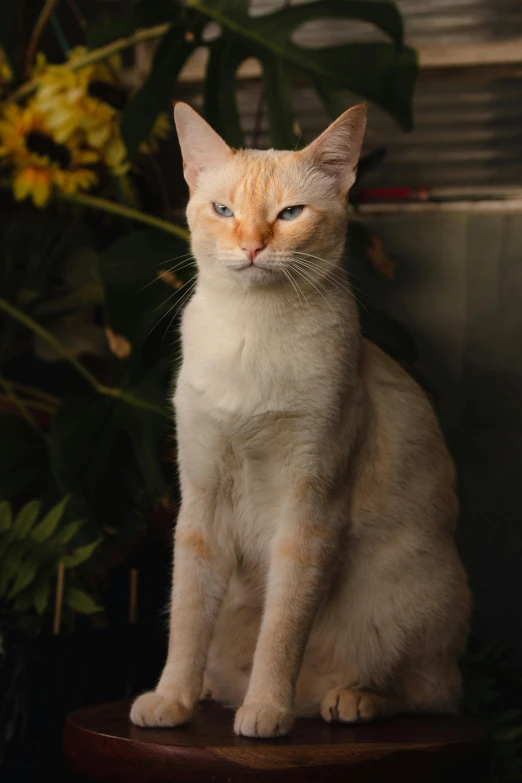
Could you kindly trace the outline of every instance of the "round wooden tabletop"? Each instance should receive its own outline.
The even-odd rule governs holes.
[[[129,721],[129,702],[116,702],[78,710],[69,717],[64,728],[64,752],[69,763],[76,772],[97,781],[136,783],[257,783],[263,781],[294,782],[348,780],[352,783],[377,783],[382,780],[421,783],[429,783],[443,773],[476,763],[485,744],[486,734],[484,727],[473,719],[450,716],[404,716],[367,725],[330,725],[320,720],[302,719],[297,721],[290,735],[285,738],[254,740],[234,736],[232,712],[212,703],[203,703],[189,726],[172,729],[145,729],[132,726]]]

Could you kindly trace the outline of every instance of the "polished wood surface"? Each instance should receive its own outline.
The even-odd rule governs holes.
[[[204,703],[189,726],[172,729],[143,729],[132,726],[128,720],[129,705],[126,701],[77,710],[69,717],[64,728],[64,752],[69,763],[74,770],[93,780],[111,782],[144,783],[257,783],[263,781],[294,782],[348,780],[352,783],[375,783],[400,779],[402,783],[428,783],[443,774],[447,781],[460,774],[471,775],[471,766],[478,761],[486,739],[485,729],[475,720],[450,716],[406,716],[359,726],[329,725],[320,720],[299,719],[289,737],[259,741],[237,737],[233,733],[233,712],[211,703]]]

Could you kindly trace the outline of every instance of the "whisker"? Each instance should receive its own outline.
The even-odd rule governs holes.
[[[162,279],[166,275],[188,268],[194,265],[195,259],[191,258],[185,260],[166,270],[157,275],[154,279],[150,281],[141,288],[136,290],[135,293],[139,293],[147,288],[155,282]]]
[[[329,265],[333,267],[340,273],[344,272],[348,275],[363,282],[367,282],[368,281],[364,278],[355,274],[349,270],[343,265],[342,267],[338,267],[336,263],[320,257],[301,251],[293,251],[294,254],[301,255],[316,259]],[[341,260],[345,261],[348,260],[347,256],[343,255]]]
[[[330,308],[335,317],[338,319],[338,313],[336,313],[331,304],[328,300],[326,296],[322,293],[318,286],[320,286],[323,290],[327,292],[327,289],[320,285],[318,281],[313,279],[311,273],[303,271],[305,269],[300,269],[301,274],[323,298]]]
[[[297,295],[302,309],[304,314],[304,308],[299,291],[293,279],[290,274],[290,270],[283,268],[282,270],[285,277],[286,278],[288,279]]]
[[[367,314],[371,315],[367,308],[354,292],[354,289],[360,291],[364,294],[365,293],[347,281],[338,280],[330,278],[330,282],[340,291],[343,293],[347,290],[353,297],[360,307],[364,309]],[[307,267],[305,262],[300,259],[295,259],[296,268],[301,268],[301,273],[304,268],[313,269],[315,266]],[[364,295],[371,296],[366,294]]]
[[[192,252],[187,252],[176,257],[170,258],[157,263],[155,266],[162,266],[162,265],[170,263],[179,259],[182,259],[188,256],[192,256]]]
[[[162,341],[164,340],[166,336],[169,331],[172,324],[175,319],[180,311],[182,307],[187,301],[189,299],[197,284],[197,278],[185,293],[179,303],[175,306],[176,309],[167,327],[163,336]]]
[[[167,311],[163,316],[156,321],[149,331],[145,337],[146,340],[148,337],[164,318],[168,316],[171,311],[176,307],[176,302]],[[193,285],[197,284],[197,274],[184,283],[182,287],[174,292],[174,295],[180,292],[182,289],[184,287],[195,281]],[[171,297],[172,299],[172,294],[168,299],[164,301],[162,306],[164,306]],[[156,308],[155,312],[159,308]],[[182,295],[184,296],[186,292]]]
[[[339,277],[337,281],[347,286],[350,290],[354,290],[375,301],[384,306],[386,303],[382,300],[376,297],[364,290],[354,285],[351,281],[347,281],[341,273],[341,269],[337,268],[329,270],[328,274],[338,273]],[[298,260],[303,264],[307,264],[310,269],[315,269],[319,268],[317,264],[303,261],[303,259]],[[329,262],[323,259],[328,265]],[[359,299],[356,300],[362,305]]]

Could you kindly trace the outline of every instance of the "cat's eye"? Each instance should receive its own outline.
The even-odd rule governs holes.
[[[215,212],[219,215],[223,217],[232,217],[233,213],[229,208],[224,205],[217,203],[213,203],[213,208]]]
[[[293,220],[299,216],[303,212],[304,206],[302,205],[294,205],[296,206],[291,206],[284,209],[278,214],[278,219],[283,220]]]

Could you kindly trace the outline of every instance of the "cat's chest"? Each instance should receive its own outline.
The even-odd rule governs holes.
[[[255,415],[269,411],[292,410],[312,380],[308,369],[302,342],[293,336],[267,324],[260,328],[254,324],[221,323],[221,328],[209,332],[201,323],[188,324],[183,337],[183,364],[180,381],[188,386],[203,405],[225,413]]]

